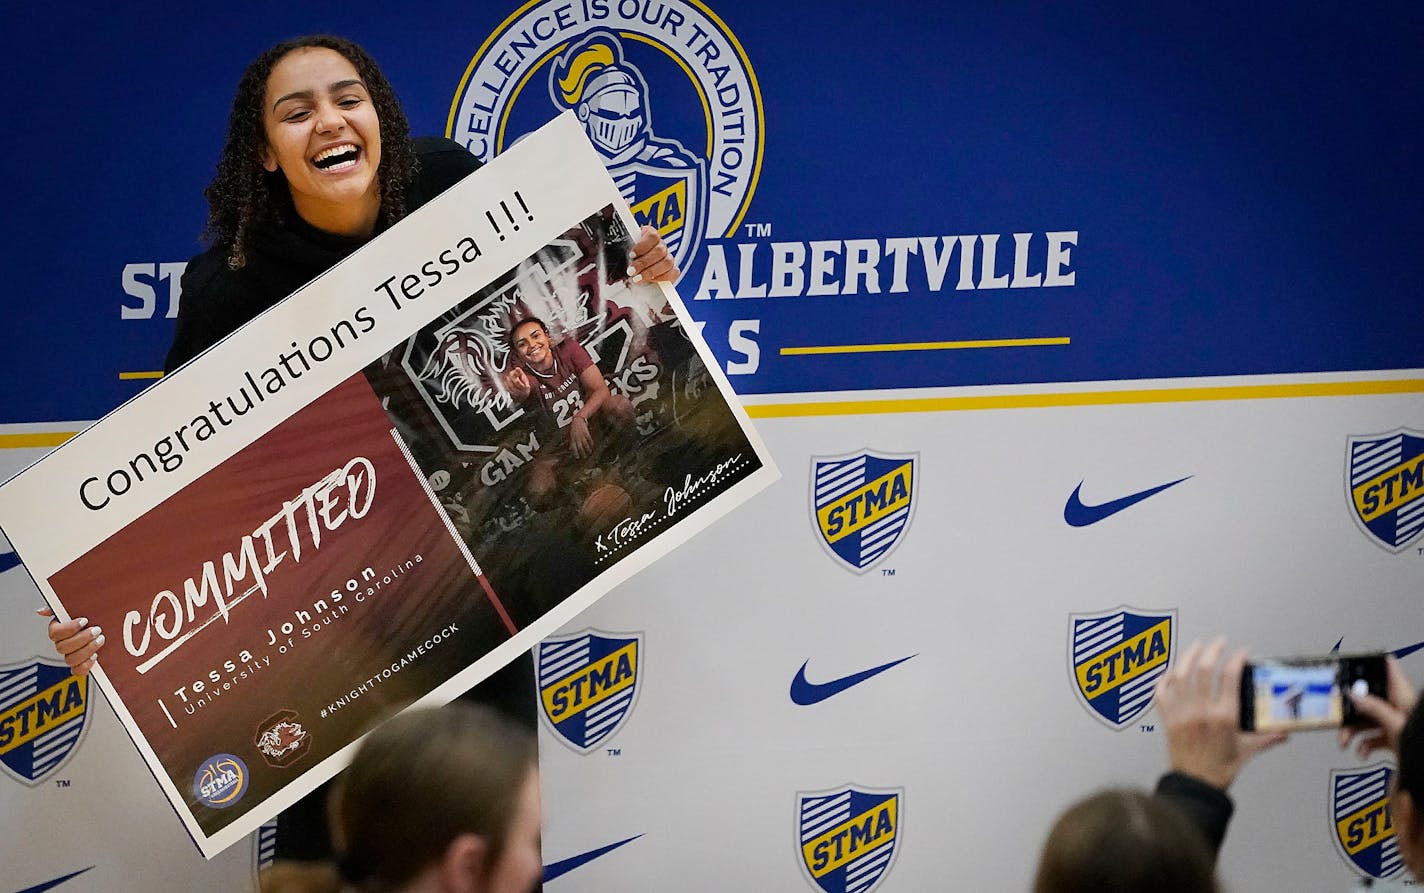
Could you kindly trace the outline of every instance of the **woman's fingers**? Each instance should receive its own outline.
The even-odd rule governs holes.
[[[87,674],[97,662],[97,653],[106,640],[103,631],[99,626],[90,626],[87,618],[76,618],[62,622],[53,618],[53,613],[48,607],[36,610],[37,615],[50,618],[47,632],[57,652],[64,657],[66,663],[77,676]]]
[[[648,282],[659,281],[673,282],[676,278],[679,271],[671,255],[657,230],[650,226],[644,226],[631,254],[629,275],[636,281]]]

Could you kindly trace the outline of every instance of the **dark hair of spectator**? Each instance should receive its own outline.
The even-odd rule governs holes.
[[[489,708],[458,702],[436,709],[412,709],[384,723],[363,740],[350,766],[338,778],[327,805],[333,844],[340,855],[337,864],[279,863],[262,873],[262,893],[334,893],[344,883],[353,889],[373,893],[400,889],[442,858],[453,840],[463,834],[477,834],[487,845],[486,871],[499,860],[516,813],[521,789],[536,766],[535,742],[527,730]]]
[[[1424,697],[1421,697],[1408,717],[1399,737],[1397,758],[1396,783],[1398,789],[1409,793],[1417,808],[1424,807]]]
[[[1212,854],[1198,830],[1171,805],[1136,790],[1108,790],[1093,795],[1069,808],[1056,822],[1045,843],[1033,889],[1034,893],[1218,893]]]

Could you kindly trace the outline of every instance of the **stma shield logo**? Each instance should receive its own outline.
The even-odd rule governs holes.
[[[869,893],[888,874],[896,856],[903,802],[903,789],[860,789],[850,786],[839,789],[798,794],[798,840],[801,867],[814,885],[827,893]]]
[[[917,454],[877,454],[867,451],[835,457],[813,457],[811,476],[811,508],[822,544],[832,556],[853,572],[863,574],[887,557],[900,542],[913,517]]]
[[[613,736],[623,725],[635,705],[641,668],[642,633],[612,634],[587,629],[573,636],[545,639],[537,648],[538,680],[542,713],[551,728],[564,743],[581,753],[588,753]]]
[[[1346,474],[1347,492],[1356,524],[1377,543],[1391,552],[1400,552],[1424,532],[1424,433],[1401,428],[1389,433],[1364,436],[1351,436],[1348,440]]]
[[[1360,769],[1332,770],[1330,806],[1333,829],[1332,837],[1340,854],[1358,870],[1373,878],[1387,879],[1399,876],[1404,869],[1388,807],[1388,792],[1394,771],[1389,765],[1377,765]]]
[[[1122,606],[1105,612],[1071,615],[1068,646],[1069,664],[1079,699],[1097,719],[1118,730],[1125,728],[1148,709],[1152,701],[1155,683],[1169,668],[1175,652],[1176,610],[1153,612]]]
[[[58,770],[76,750],[87,728],[88,677],[75,677],[65,664],[38,660],[0,668],[0,765],[8,775],[29,786],[36,786]]]
[[[445,133],[487,162],[560,112],[573,110],[640,223],[657,227],[681,269],[687,269],[705,235],[717,239],[734,235],[747,209],[759,176],[763,144],[762,102],[754,72],[739,41],[713,11],[698,0],[532,0],[511,14],[480,47],[466,70],[452,105]]]

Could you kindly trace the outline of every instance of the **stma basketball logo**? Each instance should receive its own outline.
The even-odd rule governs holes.
[[[848,786],[844,788],[797,794],[797,838],[801,867],[810,881],[825,893],[869,893],[888,875],[897,853],[904,797],[903,789],[864,789]]]
[[[213,809],[226,809],[240,801],[250,787],[250,776],[246,763],[233,754],[221,753],[206,759],[195,773],[192,788],[195,800]]]
[[[917,454],[877,454],[867,450],[859,453],[832,457],[813,457],[811,472],[811,510],[823,547],[846,568],[858,574],[863,574],[882,561],[898,546],[913,517]]]
[[[1400,552],[1424,532],[1424,433],[1401,428],[1385,434],[1351,436],[1348,440],[1346,470],[1346,488],[1355,521],[1371,539],[1391,552]]]
[[[697,0],[535,0],[510,15],[481,46],[467,68],[451,108],[446,133],[486,162],[559,113],[573,110],[639,222],[657,227],[681,269],[687,269],[704,237],[721,238],[734,234],[751,200],[759,174],[763,140],[762,102],[753,69],[736,37],[710,9]]]
[[[1387,879],[1400,876],[1404,870],[1388,806],[1389,787],[1394,771],[1389,765],[1378,765],[1360,769],[1333,770],[1330,779],[1330,812],[1333,831],[1331,835],[1340,854],[1356,869],[1372,878]]]
[[[588,754],[613,736],[624,725],[636,702],[641,669],[642,633],[612,634],[594,630],[586,630],[571,636],[546,639],[538,645],[536,659],[542,716],[560,740],[580,753]]]
[[[1095,718],[1115,729],[1124,729],[1150,707],[1156,682],[1169,668],[1175,653],[1176,611],[1145,611],[1122,606],[1104,612],[1071,615],[1068,643],[1069,668],[1073,678],[1075,693]]]
[[[0,667],[0,765],[8,775],[29,786],[38,785],[60,768],[77,749],[87,727],[88,677],[75,677],[64,664],[37,661]]]

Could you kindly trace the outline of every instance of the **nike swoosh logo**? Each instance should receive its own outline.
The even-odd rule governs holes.
[[[910,659],[917,655],[912,655],[866,670],[823,683],[812,683],[807,680],[805,673],[809,660],[800,668],[791,683],[789,694],[793,703],[802,706],[809,706],[823,701]]]
[[[1419,650],[1424,647],[1424,642],[1420,642],[1393,651],[1392,654],[1396,659],[1402,658]]]
[[[1424,648],[1424,640],[1417,643],[1400,648],[1388,653],[1397,659],[1401,659],[1411,654]],[[1330,654],[1335,654],[1339,652],[1343,641],[1343,635],[1331,650]]]
[[[1179,483],[1188,480],[1191,476],[1190,476],[1097,505],[1086,505],[1081,501],[1080,493],[1083,482],[1074,490],[1065,505],[1064,512],[1064,521],[1072,527],[1083,527],[1099,522]]]
[[[582,866],[643,836],[640,834],[615,843],[604,846],[543,867],[543,881],[550,881]]]
[[[20,565],[20,561],[17,554],[12,551],[7,553],[0,553],[0,574]]]
[[[51,881],[46,882],[18,891],[18,893],[43,893],[56,887],[81,874],[93,869],[95,866],[90,867],[69,874]]]

